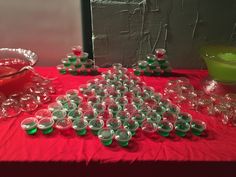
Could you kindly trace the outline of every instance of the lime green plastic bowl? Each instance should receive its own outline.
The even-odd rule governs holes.
[[[207,66],[208,72],[209,74],[214,80],[227,83],[236,83],[236,47],[220,46],[208,46],[201,49],[201,55],[205,62]]]

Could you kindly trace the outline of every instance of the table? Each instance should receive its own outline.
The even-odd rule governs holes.
[[[197,112],[189,111],[195,118],[199,118],[207,122],[207,132],[202,137],[190,136],[183,138],[179,138],[174,135],[168,138],[164,138],[157,135],[150,137],[139,131],[136,137],[130,142],[129,147],[125,148],[119,147],[115,141],[111,147],[104,147],[95,136],[89,132],[85,137],[79,137],[73,131],[69,134],[65,135],[56,130],[52,135],[46,136],[39,132],[33,136],[28,136],[20,127],[20,122],[25,118],[31,116],[29,113],[20,114],[17,118],[4,119],[0,120],[0,176],[24,176],[42,176],[46,174],[56,176],[131,176],[172,176],[212,176],[216,177],[229,176],[236,177],[236,128],[222,125],[213,118]],[[64,94],[67,89],[75,88],[93,78],[93,76],[80,76],[60,75],[54,67],[36,67],[36,71],[44,76],[51,77],[57,77],[58,93],[52,97],[54,100],[57,95]],[[186,76],[190,79],[191,83],[197,87],[202,78],[207,77],[207,71],[203,70],[175,70],[173,76],[169,77],[150,77],[140,76],[148,85],[155,87],[156,91],[161,91],[168,80],[175,77]],[[40,108],[47,107],[45,105]]]

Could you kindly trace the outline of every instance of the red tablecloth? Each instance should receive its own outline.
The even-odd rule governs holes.
[[[122,148],[115,142],[109,147],[104,147],[95,136],[89,132],[85,137],[79,137],[71,129],[71,133],[65,135],[56,130],[52,135],[46,136],[39,132],[34,136],[28,136],[20,127],[20,122],[31,114],[23,113],[16,118],[0,119],[0,168],[11,169],[11,163],[15,168],[20,167],[24,170],[34,164],[34,167],[38,165],[47,164],[49,170],[54,164],[57,168],[58,172],[63,171],[58,164],[67,162],[67,169],[74,167],[73,170],[80,169],[82,174],[81,167],[90,169],[90,173],[99,174],[95,171],[102,166],[102,170],[114,169],[113,177],[117,175],[123,170],[124,174],[129,174],[129,169],[133,172],[152,174],[175,174],[175,176],[183,176],[186,172],[190,173],[193,166],[197,170],[192,176],[200,174],[207,174],[207,164],[212,173],[216,172],[216,176],[220,174],[236,175],[236,128],[223,125],[218,122],[211,117],[192,111],[187,110],[195,118],[204,120],[207,124],[207,130],[203,137],[198,137],[190,135],[184,138],[180,138],[174,135],[168,138],[164,138],[158,135],[150,137],[139,131],[136,137],[132,138],[131,142],[127,148]],[[60,75],[55,68],[50,67],[44,68],[40,67],[36,67],[37,72],[44,76],[51,77],[57,77],[58,93],[53,96],[53,101],[58,94],[64,94],[66,90],[75,88],[93,78],[93,76],[82,76]],[[188,77],[193,85],[198,86],[201,79],[207,76],[207,72],[203,70],[177,70],[172,77],[141,77],[147,84],[154,87],[158,91],[162,91],[165,84],[168,80],[174,77],[183,76]],[[101,174],[106,175],[107,171],[102,171]],[[84,164],[79,167],[75,164]],[[205,170],[200,173],[201,169]],[[22,165],[27,163],[27,166]],[[45,104],[42,108],[47,106]]]

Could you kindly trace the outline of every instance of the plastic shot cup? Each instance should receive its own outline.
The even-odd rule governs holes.
[[[132,119],[138,122],[138,123],[140,127],[142,123],[145,119],[145,114],[144,114],[141,112],[136,112],[131,115],[131,119]]]
[[[48,110],[51,112],[53,112],[57,110],[62,110],[63,109],[62,104],[55,102],[51,103],[48,105]]]
[[[70,54],[67,54],[68,61],[73,65],[77,62],[77,56],[72,53],[68,53]]]
[[[57,130],[63,130],[61,131],[67,130],[72,127],[72,121],[71,120],[66,118],[67,119],[61,119],[56,121],[55,124],[55,128],[59,129]]]
[[[118,119],[123,123],[125,120],[130,118],[130,113],[127,111],[119,111],[116,116],[117,120]]]
[[[206,123],[204,121],[198,120],[192,120],[191,124],[190,122],[191,130],[191,131],[194,135],[199,136],[205,131],[206,127]]]
[[[142,70],[146,70],[148,65],[147,61],[138,61],[138,67]]]
[[[143,131],[147,133],[153,133],[157,131],[157,124],[153,122],[150,122],[146,121],[142,123],[141,127],[142,131]]]
[[[124,128],[130,130],[130,131],[133,137],[136,133],[136,131],[139,127],[139,125],[137,121],[130,119],[126,119],[123,124]]]
[[[71,48],[71,49],[74,55],[79,56],[81,56],[83,54],[83,50],[82,46],[78,45],[74,46]]]
[[[54,120],[50,118],[43,118],[39,120],[38,125],[38,129],[39,129],[41,130],[43,134],[49,134],[53,132],[53,130]]]
[[[122,124],[120,120],[115,118],[111,118],[107,120],[106,123],[107,127],[115,131],[119,128],[120,128]]]
[[[29,112],[36,110],[38,108],[38,104],[37,101],[33,95],[29,94],[27,94],[23,95],[20,99],[20,106],[22,111]]]
[[[177,120],[174,125],[175,129],[175,133],[179,136],[184,137],[189,130],[190,130],[190,126],[189,123],[185,122],[187,121],[181,120]]]
[[[108,146],[112,144],[113,138],[115,133],[114,130],[113,130],[109,128],[103,128],[99,130],[98,133],[98,137],[104,146]]]
[[[180,109],[177,105],[173,104],[169,105],[170,106],[166,109],[169,111],[175,114],[179,114],[180,113]]]
[[[96,119],[97,117],[97,113],[92,109],[93,110],[88,110],[83,113],[83,115],[84,119],[88,121],[88,122],[93,119]]]
[[[84,52],[83,53],[80,57],[81,64],[82,62],[83,64],[87,62],[88,58],[88,53]]]
[[[97,103],[93,105],[93,110],[98,114],[105,111],[106,107],[104,104],[100,103]]]
[[[164,121],[159,122],[157,126],[157,130],[160,135],[165,137],[169,136],[170,133],[173,129],[173,124],[167,120],[162,120]]]
[[[185,122],[190,123],[192,120],[192,115],[188,113],[184,112],[180,112],[178,115],[178,119],[180,120],[184,120]]]
[[[61,59],[61,61],[65,68],[67,68],[71,66],[71,64],[68,58],[65,58]]]
[[[56,67],[59,73],[62,74],[66,74],[67,72],[67,71],[66,67],[62,64],[58,65]]]
[[[128,130],[123,128],[121,128],[117,130],[115,136],[115,138],[120,146],[124,147],[128,146],[129,142],[132,137],[132,133]]]
[[[114,63],[113,65],[112,63],[112,68],[115,70],[120,70],[122,68],[122,64],[120,63]]]
[[[117,113],[122,109],[120,105],[116,104],[110,104],[108,107],[108,111],[114,116],[112,117],[116,117]]]
[[[50,118],[52,117],[52,114],[50,110],[46,109],[42,109],[38,110],[35,114],[35,116],[37,119]]]
[[[28,135],[32,135],[36,134],[37,130],[38,120],[34,117],[30,117],[25,119],[21,122],[21,127]]]
[[[20,114],[21,112],[21,110],[17,100],[10,98],[8,99],[4,101],[3,101],[2,105],[2,109],[4,113],[4,116],[7,117],[14,117]]]
[[[69,111],[67,115],[68,115],[68,118],[72,120],[72,121],[80,119],[84,116],[83,115],[82,111],[78,110],[75,111],[71,110],[73,111]]]
[[[89,127],[94,135],[98,135],[98,131],[104,127],[104,121],[101,119],[93,119],[89,121]]]
[[[146,118],[148,122],[159,123],[161,121],[162,117],[160,115],[153,111],[149,112],[146,116]]]
[[[85,119],[79,119],[75,120],[72,124],[72,128],[76,131],[77,135],[82,136],[86,134],[87,132],[87,128],[86,130],[88,123]]]
[[[65,110],[55,110],[52,114],[52,118],[55,120],[61,120],[65,119],[67,114]]]
[[[148,54],[146,57],[146,62],[147,60],[148,64],[153,64],[156,60],[156,56],[152,54]]]

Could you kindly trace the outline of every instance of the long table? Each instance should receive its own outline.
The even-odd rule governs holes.
[[[46,174],[56,176],[120,176],[176,176],[193,176],[220,177],[224,176],[231,177],[236,176],[236,128],[223,125],[212,117],[193,111],[185,110],[192,114],[193,118],[203,119],[207,124],[207,130],[203,136],[198,137],[190,134],[187,137],[181,138],[173,134],[169,137],[165,138],[155,134],[152,136],[145,135],[140,129],[132,139],[128,147],[122,148],[114,141],[112,145],[108,147],[103,146],[95,136],[89,130],[87,135],[83,137],[77,136],[73,130],[69,133],[64,134],[57,130],[50,135],[44,135],[40,132],[33,136],[29,136],[21,129],[20,124],[23,119],[33,115],[28,113],[21,113],[18,117],[5,119],[0,119],[0,176],[33,176],[42,176]],[[45,77],[56,78],[57,93],[53,97],[53,102],[57,95],[64,94],[67,89],[77,89],[80,84],[84,84],[95,76],[79,76],[63,75],[59,74],[55,67],[36,67],[36,71]],[[163,77],[151,77],[141,76],[141,79],[149,85],[154,87],[156,91],[162,91],[166,82],[170,79],[182,76],[188,77],[193,85],[197,87],[200,81],[207,76],[207,71],[203,70],[175,70],[173,76]],[[46,104],[40,107],[43,108],[48,106]]]

